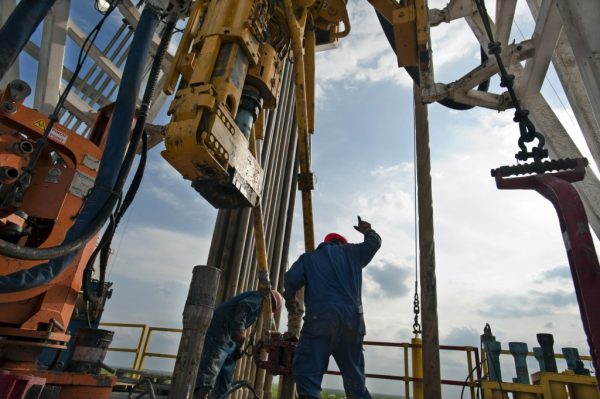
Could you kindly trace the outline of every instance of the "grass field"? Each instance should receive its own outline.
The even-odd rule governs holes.
[[[321,394],[321,399],[340,399],[345,397],[345,392],[342,390],[338,390],[324,389]],[[387,395],[370,392],[373,399],[404,399],[405,397],[403,396]]]
[[[340,399],[345,398],[345,392],[342,390],[324,389],[321,393],[321,399]],[[375,393],[371,392],[372,399],[405,399],[405,396],[388,395]],[[277,388],[278,387],[274,386],[273,397],[276,398]]]

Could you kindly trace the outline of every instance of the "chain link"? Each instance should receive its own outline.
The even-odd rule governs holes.
[[[501,43],[494,40],[493,34],[484,0],[475,0],[475,2],[482,20],[486,33],[489,39],[488,49],[490,54],[494,55],[498,65],[501,81],[500,86],[506,88],[511,98],[513,104],[515,108],[515,112],[513,120],[519,124],[520,136],[518,143],[520,151],[515,156],[517,160],[525,161],[533,157],[534,163],[539,163],[544,158],[548,157],[548,150],[544,149],[545,143],[545,139],[541,132],[536,131],[535,125],[529,118],[529,111],[521,106],[514,89],[514,75],[508,73],[501,56]],[[533,147],[530,152],[524,144],[532,142],[537,139],[539,143]]]
[[[418,284],[416,280],[415,281],[415,291],[413,305],[414,318],[413,329],[413,333],[415,334],[419,334],[422,332],[420,323],[419,322],[420,304],[418,292]]]

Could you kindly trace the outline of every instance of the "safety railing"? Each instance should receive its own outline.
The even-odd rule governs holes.
[[[170,353],[152,352],[151,347],[152,339],[156,332],[181,333],[183,329],[150,326],[139,324],[117,323],[100,323],[104,327],[131,328],[140,329],[140,336],[137,347],[127,348],[116,348],[110,347],[107,351],[136,353],[132,368],[136,370],[143,370],[145,362],[148,358],[176,359],[176,355]],[[423,379],[419,376],[409,374],[411,362],[412,350],[421,348],[421,344],[409,343],[396,343],[373,341],[365,341],[364,346],[401,348],[403,352],[404,375],[394,375],[370,373],[365,374],[367,378],[387,380],[404,381],[405,397],[410,397],[410,383],[422,383]],[[441,345],[439,350],[465,352],[467,369],[469,377],[466,381],[443,379],[441,384],[459,386],[464,386],[469,389],[471,399],[476,397],[475,391],[482,376],[480,357],[478,348],[467,346],[458,346]],[[336,371],[327,371],[326,374],[341,375]]]
[[[163,332],[178,333],[182,333],[182,329],[173,328],[155,327],[149,327],[145,341],[144,347],[142,352],[138,370],[142,370],[144,365],[145,359],[148,357],[154,357],[172,359],[176,359],[177,355],[150,351],[150,345],[153,332]]]
[[[114,352],[131,353],[135,354],[134,360],[132,365],[132,369],[139,370],[141,365],[139,365],[140,361],[140,355],[142,352],[142,348],[145,347],[145,343],[147,335],[148,327],[146,324],[118,323],[103,322],[99,324],[102,327],[108,327],[120,329],[128,328],[131,329],[140,329],[141,331],[138,341],[137,347],[129,348],[111,347],[107,350]]]
[[[456,351],[465,352],[468,377],[467,380],[461,380],[441,379],[441,385],[463,386],[468,387],[472,399],[476,399],[476,389],[482,377],[480,363],[479,349],[471,346],[462,346],[440,345],[440,351]],[[410,366],[409,361],[412,355],[411,350],[420,349],[423,345],[415,343],[396,343],[373,341],[364,341],[364,346],[388,347],[403,348],[404,375],[395,375],[366,373],[366,378],[382,379],[386,380],[403,381],[404,383],[405,398],[410,398],[410,383],[423,383],[423,378],[418,375],[409,375]],[[326,374],[335,375],[341,375],[340,371],[327,371]],[[473,377],[475,373],[477,378]]]
[[[148,326],[144,324],[122,323],[101,323],[101,327],[108,327],[120,330],[128,328],[138,330],[140,334],[135,347],[109,347],[109,351],[135,354],[132,366],[133,370],[143,370],[146,359],[155,358],[176,359],[176,355],[170,353],[152,352],[151,347],[152,339],[157,332],[176,333],[181,333],[183,329]],[[477,398],[476,391],[487,374],[487,365],[485,361],[485,354],[480,355],[479,348],[468,346],[460,346],[440,345],[440,351],[465,352],[468,377],[464,380],[441,379],[442,385],[460,386],[467,388],[472,399]],[[366,378],[400,381],[404,382],[405,397],[410,398],[410,386],[422,385],[423,380],[420,375],[409,375],[412,368],[411,358],[414,350],[422,348],[420,343],[395,343],[375,341],[365,341],[364,346],[402,348],[404,373],[399,375],[367,373]],[[582,361],[591,361],[591,356],[579,356]],[[339,371],[327,371],[326,374],[335,375],[340,375]],[[501,355],[512,355],[509,350],[501,350]],[[555,357],[561,359],[565,357],[561,354],[555,354]],[[533,352],[529,352],[528,356],[534,356]]]

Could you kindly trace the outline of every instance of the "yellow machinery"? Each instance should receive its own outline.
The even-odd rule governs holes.
[[[164,157],[216,208],[232,208],[257,205],[262,186],[262,168],[250,149],[253,139],[263,139],[263,124],[253,129],[255,122],[263,120],[263,110],[276,107],[283,64],[290,48],[290,34],[283,3],[279,1],[255,0],[239,0],[212,1],[200,0],[195,3],[165,86],[166,93],[173,93],[181,75],[182,80],[169,110],[171,120],[166,133]],[[344,0],[326,2],[296,1],[296,9],[306,9],[310,5],[321,44],[333,43],[350,29]],[[345,32],[337,33],[340,21],[346,22]],[[311,87],[313,76],[305,84]]]
[[[501,383],[493,381],[482,381],[483,398],[487,399],[501,399],[508,398],[508,393],[511,393],[513,399],[599,399],[600,395],[595,377],[591,376],[576,375],[572,371],[568,370],[562,373],[540,372],[532,374],[532,380],[533,384],[509,383],[505,382]]]

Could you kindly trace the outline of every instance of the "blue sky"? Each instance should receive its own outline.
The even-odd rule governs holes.
[[[571,346],[587,351],[558,222],[551,204],[534,192],[498,191],[488,171],[497,166],[514,163],[519,128],[512,122],[512,114],[480,109],[458,112],[436,104],[429,106],[440,333],[441,343],[478,346],[478,337],[487,321],[491,324],[497,338],[507,347],[507,341],[522,341],[536,347],[535,332],[555,333],[556,348]],[[317,56],[317,122],[313,142],[313,170],[318,180],[314,196],[315,228],[317,239],[334,230],[354,241],[362,239],[352,228],[358,214],[370,222],[383,237],[383,247],[365,272],[363,291],[368,340],[404,342],[411,338],[414,275],[413,112],[411,79],[396,67],[394,56],[367,1],[349,1],[352,32],[336,49]],[[216,212],[160,157],[161,145],[151,150],[147,172],[139,194],[116,235],[110,273],[115,291],[105,310],[104,320],[174,327],[179,326],[192,266],[206,263]],[[458,22],[432,29],[437,81],[452,81],[478,63],[479,48],[465,24]],[[399,369],[399,352],[366,349],[367,372],[392,372]],[[542,90],[569,131],[578,133],[570,113],[546,83]],[[442,355],[444,378],[465,379],[467,366],[454,357]],[[301,213],[297,205],[290,255],[290,263],[303,252]],[[519,2],[517,21],[526,35],[533,25],[524,2]],[[395,392],[402,386],[369,380],[368,386],[375,391]],[[159,347],[177,348],[177,336],[156,336]],[[508,379],[515,374],[509,360],[503,367]],[[148,367],[167,368],[172,364],[153,360]],[[339,379],[326,378],[327,385],[340,387]],[[444,7],[445,1],[430,1],[430,7]],[[558,90],[559,86],[553,73],[548,78]],[[487,2],[493,16],[493,2]],[[165,114],[157,122],[166,122]]]

